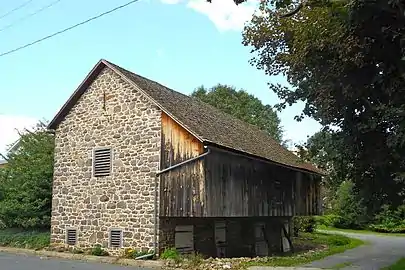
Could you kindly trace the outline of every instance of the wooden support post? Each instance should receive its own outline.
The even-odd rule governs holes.
[[[261,227],[263,233],[264,239],[266,242],[268,250],[267,252],[269,252],[271,244],[270,246],[270,240],[267,233],[266,228],[266,222],[262,227],[262,229]]]
[[[294,253],[294,248],[293,243],[292,241],[289,233],[286,229],[284,224],[282,222],[282,227],[285,238],[286,237],[290,247],[291,252]]]
[[[295,215],[301,215],[302,213],[303,206],[304,204],[302,200],[302,173],[300,172],[296,172],[296,179],[295,188],[296,186],[295,192],[296,197],[295,195],[296,202],[295,200],[296,211]]]

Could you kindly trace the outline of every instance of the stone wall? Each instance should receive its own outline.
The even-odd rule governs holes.
[[[66,228],[74,228],[78,230],[78,246],[89,247],[100,244],[108,248],[108,235],[111,228],[123,230],[123,246],[141,249],[153,249],[154,242],[155,173],[159,170],[160,148],[161,110],[110,69],[106,67],[89,87],[56,130],[55,144],[55,161],[53,191],[51,243],[65,243],[66,235]],[[113,151],[112,175],[104,177],[92,177],[92,152],[95,147],[111,147]],[[116,249],[108,249],[114,255],[120,251]]]

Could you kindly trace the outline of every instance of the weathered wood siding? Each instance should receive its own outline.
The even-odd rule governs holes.
[[[301,172],[296,172],[295,193],[296,215],[319,215],[321,212],[321,199],[320,190],[321,188],[320,183],[321,181],[320,176],[317,176],[309,174],[305,174]]]
[[[211,153],[201,159],[193,161],[160,175],[160,216],[165,217],[236,217],[312,215],[320,213],[320,179],[310,174],[299,172],[255,159],[210,147]],[[168,116],[162,112],[162,133],[161,170],[202,154],[204,150],[203,144],[191,134]]]
[[[201,216],[203,212],[204,186],[204,173],[203,158],[184,165],[171,171],[164,173],[160,176],[160,216],[182,217]],[[191,134],[168,116],[162,112],[162,127],[161,170],[196,156],[202,154],[204,150],[203,144]]]
[[[225,217],[269,216],[293,216],[295,204],[293,199],[295,176],[295,172],[291,170],[280,167],[253,159],[220,151],[213,150],[206,158],[206,181],[205,185],[206,195],[206,202],[205,215],[212,217],[220,216]]]
[[[205,184],[206,196],[206,201],[205,216],[213,217],[220,216],[232,217],[261,216],[282,216],[305,215],[314,215],[320,213],[320,178],[310,174],[299,172],[283,167],[277,166],[272,164],[230,153],[212,150],[212,153],[206,157],[206,180]]]

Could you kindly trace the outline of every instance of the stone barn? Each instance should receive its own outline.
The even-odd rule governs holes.
[[[55,131],[55,146],[51,242],[89,248],[99,243],[112,254],[117,255],[127,247],[159,253],[166,248],[175,248],[182,252],[199,252],[208,256],[264,256],[274,251],[285,251],[291,249],[289,235],[291,218],[296,215],[314,215],[320,212],[320,185],[321,173],[314,166],[300,161],[297,156],[280,145],[266,133],[211,106],[126,70],[102,59],[95,66],[50,123],[49,128]]]

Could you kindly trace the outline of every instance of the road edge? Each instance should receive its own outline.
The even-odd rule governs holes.
[[[74,260],[87,262],[91,262],[111,264],[116,264],[125,266],[129,266],[149,268],[160,269],[163,265],[163,261],[153,260],[137,260],[115,257],[106,256],[106,257],[88,255],[59,252],[42,250],[34,250],[18,248],[4,247],[0,247],[0,252],[9,253],[19,255],[30,255],[39,256],[43,259],[50,258],[54,258]]]

